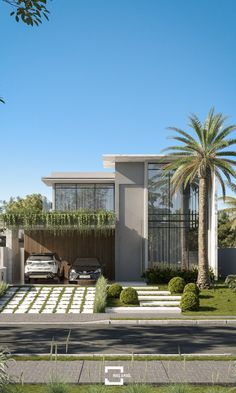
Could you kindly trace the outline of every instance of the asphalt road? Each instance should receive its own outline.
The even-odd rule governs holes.
[[[95,353],[115,353],[126,354],[137,353],[160,354],[195,353],[206,354],[220,354],[227,353],[236,355],[236,327],[208,327],[204,326],[194,327],[170,326],[129,326],[95,325],[72,325],[68,348],[68,354]],[[12,354],[44,354],[50,353],[51,341],[53,338],[58,345],[58,354],[66,354],[66,339],[70,329],[69,325],[64,327],[49,325],[32,326],[28,325],[10,327],[5,325],[0,327],[0,345],[8,348]]]

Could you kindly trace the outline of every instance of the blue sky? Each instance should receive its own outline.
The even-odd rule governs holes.
[[[50,189],[42,184],[41,177],[55,171],[90,171],[103,170],[101,157],[103,153],[158,153],[171,142],[166,138],[170,133],[165,127],[173,125],[187,129],[187,116],[194,111],[203,120],[211,106],[230,116],[230,123],[236,123],[235,105],[236,101],[236,0],[69,0],[53,0],[49,5],[51,13],[49,22],[44,22],[42,26],[33,28],[17,23],[9,15],[11,9],[1,1],[0,10],[1,61],[0,66],[0,96],[4,97],[7,105],[0,105],[1,155],[0,188],[0,199],[37,192],[50,197]]]

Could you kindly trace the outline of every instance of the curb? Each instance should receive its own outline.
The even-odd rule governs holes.
[[[169,319],[171,320],[111,320],[110,319],[109,324],[114,325],[138,325],[143,326],[147,325],[152,326],[206,326],[212,326],[210,327],[219,326],[236,326],[236,320],[182,320],[175,320]]]
[[[58,321],[48,320],[44,321],[40,320],[26,320],[12,321],[8,320],[2,321],[0,319],[0,326],[10,326],[33,325],[48,325],[63,326],[74,325],[72,326],[81,325],[102,325],[137,326],[196,326],[225,327],[232,326],[236,326],[236,319],[222,319],[214,320],[210,319],[196,320],[174,320],[176,319],[150,320],[152,319],[143,320],[135,319],[137,320],[113,319],[102,319],[104,320],[70,321]]]

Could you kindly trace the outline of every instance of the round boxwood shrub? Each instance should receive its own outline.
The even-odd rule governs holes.
[[[139,304],[137,291],[133,288],[132,287],[128,287],[128,288],[123,289],[120,295],[120,301],[125,304]]]
[[[168,284],[168,288],[171,293],[183,293],[184,288],[186,284],[183,278],[179,277],[175,277],[171,279]]]
[[[118,298],[120,297],[120,293],[121,293],[123,289],[122,286],[116,283],[113,284],[109,286],[107,291],[108,297],[113,298]]]
[[[185,285],[184,289],[184,293],[188,292],[192,292],[196,294],[197,295],[199,295],[199,291],[200,293],[198,286],[197,287],[196,283],[189,283]]]
[[[182,311],[197,311],[199,308],[199,296],[192,292],[185,292],[182,297],[181,300],[180,306]]]

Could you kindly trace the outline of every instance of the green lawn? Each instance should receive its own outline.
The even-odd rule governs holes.
[[[145,389],[145,393],[195,393],[236,393],[236,388],[229,387],[205,386],[191,386],[189,385],[184,388],[183,385],[176,387],[179,385],[171,386],[163,386],[155,387],[150,385],[147,390]],[[141,393],[144,389],[138,389],[134,387],[131,391],[130,388],[126,386],[122,387],[106,387],[103,385],[84,385],[80,386],[76,385],[67,385],[67,389],[62,393],[119,393]],[[22,386],[16,386],[9,392],[16,393],[52,393],[53,391],[48,390],[45,385],[26,385]],[[60,389],[58,392],[62,392]]]
[[[125,304],[120,301],[120,299],[116,298],[108,298],[107,301],[107,307],[136,307],[139,305]]]
[[[236,292],[233,292],[232,289],[228,288],[224,283],[220,282],[221,283],[216,283],[214,288],[209,290],[202,290],[200,294],[200,307],[199,311],[193,312],[186,312],[182,314],[190,317],[190,315],[195,317],[202,316],[213,316],[215,315],[236,316]],[[159,285],[159,290],[168,290],[168,285]]]
[[[229,288],[221,282],[222,283],[217,283],[213,289],[201,291],[200,296],[200,307],[199,311],[193,312],[187,312],[181,314],[187,316],[199,317],[203,316],[236,316],[236,292],[234,292]],[[128,306],[121,303],[119,299],[115,299],[109,298],[107,306],[109,307],[113,307]],[[168,290],[168,285],[158,285],[159,290]]]
[[[223,284],[217,284],[214,289],[206,290],[201,291],[200,296],[200,307],[199,311],[193,312],[185,312],[184,315],[188,315],[197,316],[204,315],[202,316],[210,315],[208,316],[215,315],[236,316],[236,292],[234,292],[229,288]]]

